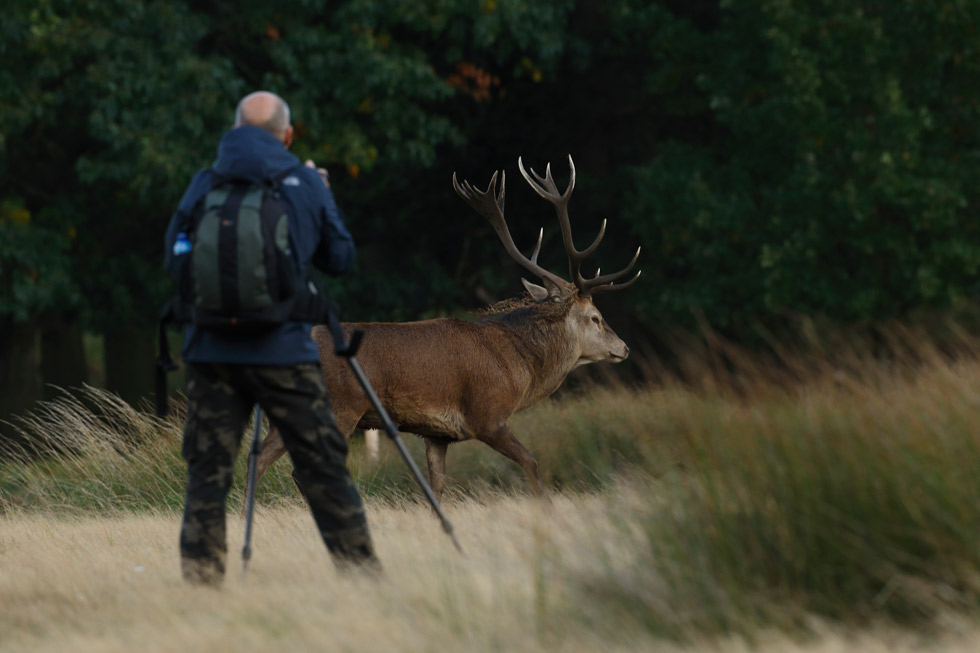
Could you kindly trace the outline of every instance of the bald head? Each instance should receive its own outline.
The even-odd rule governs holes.
[[[236,112],[235,127],[250,125],[264,129],[281,141],[288,147],[291,143],[293,130],[291,125],[289,108],[285,101],[273,93],[264,91],[257,91],[246,96],[239,102]]]

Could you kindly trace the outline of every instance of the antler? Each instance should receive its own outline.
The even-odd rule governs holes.
[[[630,272],[638,259],[640,252],[639,246],[630,263],[623,269],[617,272],[601,276],[597,273],[595,277],[586,280],[581,273],[581,263],[596,250],[604,235],[608,221],[604,220],[597,236],[590,246],[580,251],[575,248],[572,238],[567,209],[567,205],[575,184],[575,166],[569,154],[570,180],[564,193],[559,193],[550,171],[550,162],[546,168],[546,173],[543,178],[532,169],[529,175],[519,157],[519,168],[524,178],[539,195],[555,206],[562,232],[564,246],[568,259],[571,278],[581,295],[588,295],[610,290],[627,288],[640,277],[640,270],[629,281],[617,284],[615,282]]]
[[[478,191],[468,181],[458,182],[454,171],[453,178],[453,186],[456,191],[468,204],[488,221],[494,229],[508,254],[525,269],[543,280],[548,279],[560,287],[569,285],[567,281],[538,265],[537,260],[541,245],[543,229],[539,232],[538,241],[531,259],[526,258],[515,245],[504,217],[505,173],[501,175],[501,187],[499,195],[496,194],[497,171],[491,178],[487,191]]]

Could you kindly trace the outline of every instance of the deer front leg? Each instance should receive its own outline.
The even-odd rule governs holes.
[[[424,438],[430,486],[437,500],[440,501],[444,487],[445,479],[445,463],[449,440],[436,440],[428,438]]]
[[[532,491],[541,498],[548,498],[544,487],[538,475],[537,462],[529,452],[516,438],[509,427],[505,423],[485,438],[479,438],[495,450],[519,464],[524,471]]]

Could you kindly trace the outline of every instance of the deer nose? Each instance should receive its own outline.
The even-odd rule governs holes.
[[[630,351],[628,346],[623,343],[621,353],[614,353],[610,352],[610,354],[616,362],[620,362],[627,359]]]

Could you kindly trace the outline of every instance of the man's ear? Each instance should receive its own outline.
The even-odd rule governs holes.
[[[285,130],[283,136],[282,141],[285,147],[288,148],[290,147],[293,141],[294,135],[294,129],[292,125],[288,125]]]

